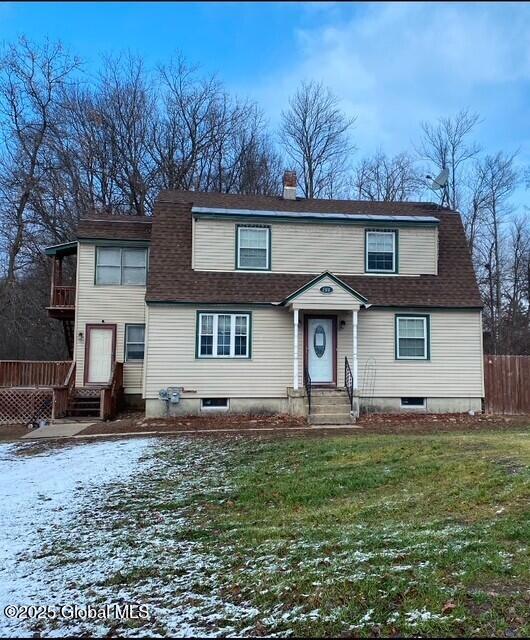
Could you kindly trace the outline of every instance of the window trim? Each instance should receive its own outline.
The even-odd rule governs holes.
[[[132,287],[146,287],[147,283],[149,264],[149,248],[145,246],[135,246],[113,245],[95,245],[95,255],[94,259],[95,263],[94,270],[94,286],[103,287],[115,286]],[[120,252],[120,284],[107,284],[98,282],[99,253],[101,249],[118,249]],[[124,250],[141,250],[145,252],[145,284],[123,284],[123,271],[124,267],[123,254]],[[142,267],[136,267],[139,269]]]
[[[211,309],[209,310],[197,310],[196,315],[195,359],[242,360],[247,360],[252,358],[252,312],[248,311],[236,311],[232,310],[228,311],[224,310]],[[215,316],[224,315],[229,315],[234,317],[231,321],[231,351],[232,353],[235,343],[235,316],[247,316],[248,329],[247,332],[247,355],[217,355],[213,353],[210,355],[201,355],[200,351],[201,325],[201,316],[210,315],[214,316],[213,339],[212,351],[214,351],[217,343],[217,334],[216,330],[217,324]],[[232,327],[234,328],[234,332],[232,334]]]
[[[145,331],[146,327],[145,323],[126,323],[124,333],[124,362],[136,362],[143,363],[145,359],[145,337],[146,339]],[[129,327],[143,327],[144,331],[144,339],[143,343],[136,342],[132,342],[128,341],[128,333]],[[138,358],[128,358],[128,351],[127,347],[129,343],[132,344],[144,344],[144,357],[140,359]]]
[[[399,273],[399,236],[398,229],[376,228],[365,228],[365,273],[391,274],[395,274]],[[368,237],[370,233],[385,233],[393,235],[393,266],[392,270],[370,269],[368,265],[368,258],[369,254],[368,247]]]
[[[431,331],[430,322],[431,318],[429,314],[424,314],[404,313],[402,314],[395,314],[394,329],[395,355],[395,360],[416,361],[429,361],[431,358]],[[423,319],[425,328],[424,337],[425,352],[423,356],[401,356],[399,352],[399,319]]]
[[[235,269],[241,271],[255,271],[260,272],[267,271],[271,271],[272,237],[272,230],[270,225],[252,224],[236,224],[235,233]],[[268,237],[266,245],[267,255],[267,262],[266,267],[261,268],[240,266],[240,230],[246,228],[255,228],[267,230],[267,235]]]

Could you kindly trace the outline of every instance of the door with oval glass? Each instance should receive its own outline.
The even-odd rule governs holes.
[[[306,352],[309,374],[313,383],[333,383],[335,380],[335,349],[334,318],[330,317],[326,318],[319,318],[307,317],[306,346]]]

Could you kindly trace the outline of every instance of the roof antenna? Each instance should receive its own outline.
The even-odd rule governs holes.
[[[426,179],[432,181],[427,185],[433,192],[441,192],[440,201],[437,208],[441,209],[446,202],[449,207],[449,196],[448,185],[449,171],[447,168],[443,168],[442,170],[436,178],[431,178],[433,177],[429,175],[425,175]]]

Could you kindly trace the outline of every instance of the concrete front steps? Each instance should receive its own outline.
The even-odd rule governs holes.
[[[351,413],[350,401],[347,392],[345,388],[313,388],[311,392],[311,412],[308,418],[309,424],[314,425],[346,425],[353,424],[355,420]]]

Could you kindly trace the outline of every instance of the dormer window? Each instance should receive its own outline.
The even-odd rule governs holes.
[[[236,228],[236,268],[242,270],[260,271],[271,270],[270,246],[271,230],[269,226],[247,225],[238,225]]]
[[[365,264],[365,268],[366,272],[382,273],[397,273],[397,230],[366,230],[365,249],[366,249]]]

